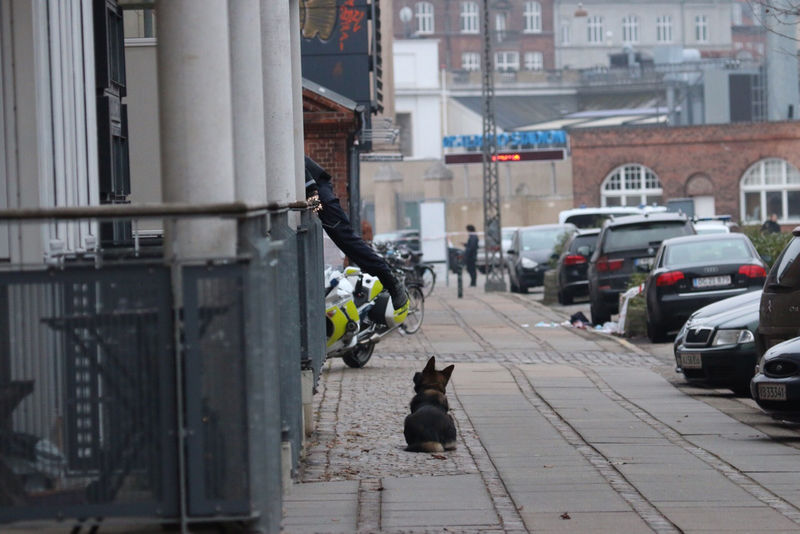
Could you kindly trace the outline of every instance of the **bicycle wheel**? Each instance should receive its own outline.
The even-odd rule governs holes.
[[[342,355],[342,358],[345,364],[352,368],[360,368],[364,367],[371,357],[375,347],[374,341],[369,343],[356,345],[352,350]]]
[[[410,334],[416,333],[419,329],[422,323],[424,314],[424,296],[420,287],[416,286],[408,287],[409,309],[407,317],[401,327],[405,333]]]
[[[435,285],[436,277],[434,269],[430,265],[426,265],[421,268],[421,272],[420,276],[421,280],[423,295],[427,298],[431,293]]]

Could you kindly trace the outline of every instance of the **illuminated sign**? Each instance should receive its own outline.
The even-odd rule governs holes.
[[[528,131],[500,133],[496,135],[497,148],[504,148],[508,147],[521,148],[567,147],[567,136],[565,130],[540,130],[538,131]],[[483,135],[459,135],[444,137],[442,141],[443,148],[456,148],[479,149],[483,148]]]
[[[565,159],[565,149],[552,149],[550,150],[539,150],[498,153],[493,160],[500,162],[544,161],[556,161]],[[445,164],[482,163],[484,155],[480,152],[469,152],[467,153],[445,154]]]

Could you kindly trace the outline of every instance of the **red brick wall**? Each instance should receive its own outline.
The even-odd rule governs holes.
[[[430,0],[434,7],[434,33],[422,37],[439,39],[439,59],[442,67],[449,66],[450,69],[461,69],[461,52],[477,52],[483,54],[483,34],[460,34],[460,18],[461,2],[456,0]],[[542,51],[545,69],[553,69],[555,64],[554,55],[553,0],[539,0],[542,9],[541,18],[542,32],[538,34],[523,34],[524,24],[524,2],[511,2],[507,17],[507,39],[501,43],[493,43],[494,51],[503,50],[518,50],[520,59],[520,70],[524,70],[523,58],[526,51]],[[399,39],[406,38],[404,23],[400,22],[399,13],[402,8],[409,7],[414,14],[414,7],[418,0],[394,0],[392,6],[394,13],[394,36]],[[490,27],[494,29],[496,9],[490,5]],[[412,16],[408,26],[412,36],[416,29],[416,17]],[[480,28],[483,24],[483,7],[482,0],[478,0]],[[449,47],[450,57],[447,57]]]
[[[706,174],[713,184],[715,193],[715,209],[718,214],[730,214],[735,221],[740,219],[739,181],[749,167],[763,158],[782,158],[800,169],[800,122],[764,122],[680,127],[629,127],[578,129],[569,131],[572,156],[573,184],[573,201],[575,205],[599,206],[601,202],[600,187],[605,178],[618,166],[628,163],[638,163],[652,169],[659,178],[664,190],[664,200],[686,196],[686,184],[690,177],[699,174]]]
[[[334,191],[340,199],[343,208],[347,213],[349,206],[348,180],[350,167],[349,150],[354,135],[360,128],[360,118],[357,113],[305,88],[303,94],[304,128],[304,145],[305,153],[319,163],[332,177]]]

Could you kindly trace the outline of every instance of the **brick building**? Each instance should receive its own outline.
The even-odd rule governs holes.
[[[482,23],[482,0],[438,0],[434,1],[394,0],[393,7],[395,20],[394,33],[396,39],[421,38],[438,39],[441,67],[447,70],[480,71],[483,46]],[[511,1],[493,2],[490,7],[489,22],[493,37],[494,69],[504,71],[532,71],[555,69],[553,18],[553,0]]]
[[[304,79],[303,95],[304,151],[330,173],[333,178],[333,188],[345,211],[349,211],[349,192],[348,185],[351,174],[351,151],[356,133],[361,129],[362,119],[360,107],[354,102]]]
[[[574,205],[636,205],[642,203],[663,203],[668,199],[689,197],[695,200],[695,213],[700,215],[729,214],[736,221],[747,223],[760,223],[771,213],[777,213],[782,225],[800,225],[800,123],[788,122],[746,123],[676,127],[629,127],[578,129],[569,131],[572,151]]]

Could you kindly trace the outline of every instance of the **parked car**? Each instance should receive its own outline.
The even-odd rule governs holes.
[[[582,207],[560,211],[558,220],[559,224],[563,224],[570,223],[582,229],[601,227],[605,221],[613,218],[631,215],[638,215],[655,212],[664,212],[668,209],[664,206],[609,206],[605,207]]]
[[[504,257],[506,252],[510,247],[511,239],[514,232],[518,227],[503,227],[501,230],[501,245]],[[479,241],[478,253],[476,263],[477,270],[482,273],[486,274],[486,259],[484,250],[485,246],[483,237],[481,237]],[[503,260],[505,264],[506,262],[505,256]]]
[[[693,220],[696,233],[700,234],[713,233],[729,233],[737,227],[736,224],[732,222],[730,216],[715,216],[717,217],[696,218]]]
[[[774,345],[783,341],[800,336],[800,226],[793,230],[794,237],[789,242],[773,264],[765,283],[761,301],[759,328],[756,337],[757,345],[761,354]]]
[[[721,300],[705,306],[694,312],[684,324],[675,339],[673,347],[677,371],[681,372],[688,382],[702,382],[712,385],[730,388],[738,395],[749,395],[751,381],[758,358],[754,335],[758,326],[761,289]]]
[[[643,215],[628,216],[606,221],[598,237],[597,246],[590,259],[587,273],[590,301],[591,320],[595,325],[607,322],[613,314],[618,312],[619,295],[626,290],[631,276],[635,272],[646,272],[650,270],[656,251],[664,239],[695,233],[692,223],[683,215],[675,213],[652,213]]]
[[[694,311],[713,302],[762,288],[766,277],[766,265],[747,236],[743,234],[708,234],[671,238],[663,242],[656,256],[655,263],[646,280],[644,289],[647,308],[647,336],[653,341],[661,341],[668,332],[679,329]]]
[[[510,247],[507,251],[510,288],[512,292],[526,293],[528,288],[542,285],[545,272],[551,268],[550,262],[556,245],[565,233],[571,233],[577,230],[573,224],[548,224],[518,228],[513,234]]]
[[[558,260],[557,267],[558,302],[562,304],[571,304],[575,297],[588,296],[588,284],[587,275],[588,261],[595,249],[600,228],[578,230],[566,243],[563,251]]]
[[[789,421],[800,422],[800,338],[794,338],[773,346],[767,350],[760,359],[756,368],[756,372],[751,382],[751,395],[761,409],[775,418]]]
[[[421,251],[421,243],[419,230],[413,229],[406,229],[393,232],[382,233],[374,235],[372,241],[375,243],[379,243],[390,244],[396,247],[403,246],[417,252]]]

